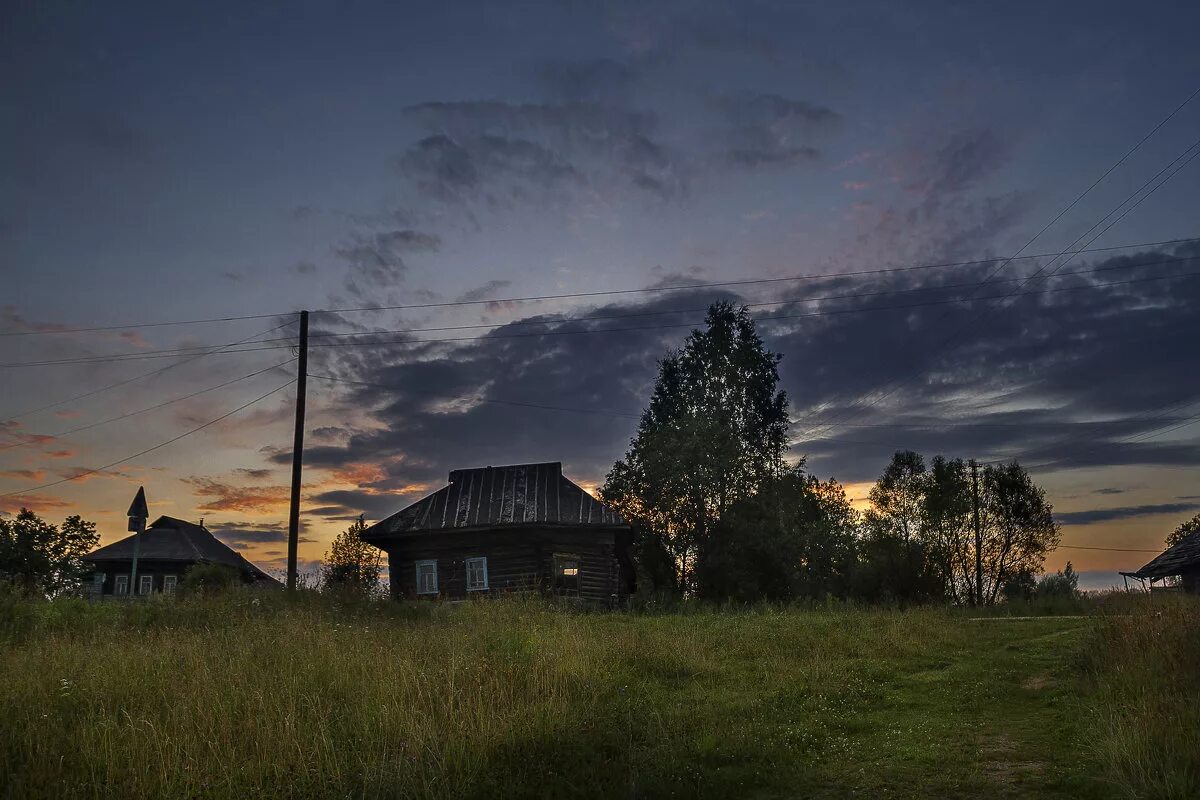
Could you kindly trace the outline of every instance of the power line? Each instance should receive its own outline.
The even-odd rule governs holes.
[[[717,288],[746,285],[829,279],[976,265],[1005,261],[1034,259],[1055,256],[1058,252],[1026,255],[998,256],[993,258],[868,269],[845,272],[808,274],[771,278],[746,279],[692,284],[513,297],[499,297],[475,300],[312,310],[313,314],[351,313],[393,310],[410,310],[566,299],[645,293],[654,293]],[[297,311],[282,311],[272,313],[204,318],[178,321],[134,322],[125,324],[23,331],[0,331],[0,337],[17,337],[106,331],[156,327],[179,326],[258,319],[294,315]],[[1080,251],[1090,253],[1163,246],[1197,241],[1196,237],[1108,246]]]
[[[572,322],[587,322],[649,317],[683,313],[704,313],[709,309],[705,307],[616,314],[592,315],[541,320],[518,320],[501,323],[483,323],[462,325],[311,334],[313,339],[353,337],[389,334],[487,329],[513,326],[556,325]],[[797,305],[801,303],[931,292],[982,286],[978,281],[969,283],[932,285],[909,288],[814,296],[739,304],[748,308]],[[1193,256],[1153,261],[1114,265],[1059,273],[1061,275],[1079,275],[1195,261],[1200,260],[1200,256]],[[1018,282],[1023,278],[1013,278],[993,283]]]
[[[52,434],[20,434],[27,436],[34,437],[27,440],[0,446],[0,451],[21,447],[50,440],[55,440],[69,435],[105,425],[165,407],[248,379],[288,364],[295,359],[289,359],[231,380],[150,406],[124,414]]]
[[[1112,210],[1105,215],[1099,222],[1078,238],[1067,248],[1061,252],[1049,263],[1052,263],[1065,254],[1071,251],[1084,237],[1110,216],[1115,213],[1134,197],[1141,193],[1146,187],[1166,171],[1172,167],[1181,158],[1200,144],[1200,139],[1197,142],[1190,146],[1181,154],[1174,159],[1165,167]],[[852,418],[856,414],[860,414],[881,402],[910,383],[922,374],[923,370],[919,368],[914,371],[890,389],[864,405],[861,402],[872,395],[864,395],[858,402],[858,411],[852,409],[846,418]],[[1194,154],[1185,160],[1179,167],[1160,183],[1152,188],[1135,203],[1131,208],[1127,210],[1111,224],[1100,233],[1102,234],[1122,219],[1148,197],[1160,188],[1184,167],[1196,156]],[[1144,142],[1168,120],[1174,116],[1182,107],[1188,103],[1198,94],[1200,94],[1200,89],[1197,89],[1187,100],[1173,111],[1163,120],[1132,149],[1126,153],[1118,163],[1118,165],[1126,159],[1132,151],[1136,149]],[[1053,220],[1056,221],[1068,210],[1093,188],[1106,176],[1114,169],[1116,165],[1110,168],[1103,175],[1078,197],[1062,212]],[[950,334],[941,344],[944,344],[953,340],[965,330],[966,326],[961,326]],[[1047,267],[1043,266],[1032,276],[1024,281],[1022,285],[1040,274]],[[1026,246],[1031,243],[1047,229],[1045,228],[1026,244]],[[820,425],[808,431],[806,435],[811,435],[814,431],[819,430]],[[1068,262],[1064,262],[1060,267],[1070,262],[1068,258]],[[1019,292],[1014,292],[1012,296],[1016,296]],[[1095,241],[1099,234],[1090,241]],[[990,274],[994,275],[998,270]],[[1053,271],[1050,275],[1054,275]]]
[[[447,337],[364,342],[335,342],[312,344],[314,348],[423,344],[468,341],[488,341],[496,339],[598,334],[688,328],[700,325],[702,321],[691,322],[614,328],[548,331],[461,337]],[[953,298],[896,305],[878,306],[866,308],[838,309],[794,314],[759,317],[756,322],[774,322],[846,314],[897,310],[969,302],[1005,299],[1014,295],[1006,294],[973,298]],[[1159,276],[1101,283],[1036,290],[1021,295],[1047,294],[1117,286],[1169,279],[1192,277],[1200,275],[1197,271],[1166,276]],[[238,350],[230,352],[251,352],[258,350],[279,349],[279,346]]]
[[[1113,548],[1090,546],[1083,546],[1065,545],[1061,544],[1056,546],[1058,548],[1118,552],[1162,553],[1162,550],[1117,548]]]
[[[8,337],[99,332],[130,329],[135,328],[149,328],[175,326],[184,326],[211,323],[271,318],[295,313],[297,312],[285,312],[219,317],[174,321],[144,322],[87,327],[61,328],[57,327],[25,331],[6,331],[0,332],[0,337]]]
[[[894,305],[875,306],[864,308],[835,309],[803,313],[760,317],[756,321],[765,323],[818,317],[908,309],[933,306],[1007,299],[1011,297],[1076,291],[1192,277],[1200,274],[1195,271],[1175,274],[1034,290],[1027,292],[1002,294],[982,297],[952,298]],[[470,341],[485,341],[514,338],[584,335],[689,328],[699,325],[702,321],[612,328],[489,334],[480,336],[446,337],[376,341],[331,342],[312,344],[312,348],[359,347],[431,344]],[[75,359],[0,363],[0,368],[16,368],[149,359],[178,356],[176,350],[165,353],[139,353]],[[266,347],[247,347],[222,351],[218,354],[231,354],[288,349],[294,346],[290,344],[269,344],[272,340],[265,340]],[[805,300],[772,302],[766,305],[794,305]],[[585,320],[568,319],[546,324],[558,324]],[[389,332],[351,334],[367,336]]]
[[[196,356],[97,389],[62,400],[53,402],[18,414],[0,422],[1,425],[53,408],[100,394],[105,392],[170,370],[187,364],[230,347],[251,342],[259,337],[272,333],[294,323],[290,321],[283,324],[230,343],[218,347],[215,351],[202,353]]]
[[[167,446],[208,427],[224,420],[282,390],[297,380],[293,378],[264,394],[218,417],[154,446],[145,449],[131,455],[96,468],[89,469],[59,480],[23,489],[0,494],[0,498],[20,495],[49,488],[79,479],[127,462],[139,457]]]

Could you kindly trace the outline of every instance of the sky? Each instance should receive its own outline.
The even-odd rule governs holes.
[[[1072,562],[1094,589],[1149,560],[1169,531],[1200,509],[1200,373],[1193,368],[1200,321],[1200,191],[1200,97],[1200,51],[1193,45],[1200,7],[1178,3],[661,3],[212,3],[190,8],[158,3],[10,2],[0,15],[0,514],[27,507],[55,521],[75,512],[99,522],[103,543],[126,536],[123,514],[137,486],[145,485],[152,513],[198,520],[268,570],[284,565],[298,309],[312,310],[301,563],[310,568],[352,518],[383,518],[444,484],[451,468],[561,460],[566,474],[591,489],[625,452],[662,358],[718,299],[749,305],[780,365],[794,423],[790,455],[861,500],[896,449],[982,460],[1018,458],[1047,492],[1064,536],[1047,569]]]

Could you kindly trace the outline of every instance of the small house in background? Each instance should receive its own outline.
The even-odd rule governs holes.
[[[1122,576],[1148,582],[1148,588],[1152,591],[1166,589],[1176,589],[1191,593],[1200,594],[1200,532],[1195,532],[1182,539],[1135,572],[1121,572]],[[1166,579],[1178,577],[1178,583],[1173,585],[1166,584]],[[1161,585],[1156,587],[1155,582],[1161,580],[1165,582]]]
[[[361,538],[387,552],[393,596],[464,598],[478,594],[533,590],[615,605],[627,598],[635,588],[631,530],[618,513],[563,476],[560,462],[453,470],[446,486],[366,529]]]
[[[279,582],[219,540],[202,525],[162,515],[145,530],[94,551],[82,559],[95,569],[93,581],[85,587],[90,596],[109,596],[148,595],[154,593],[174,593],[190,566],[202,563],[223,564],[237,571],[245,583],[279,586]],[[138,548],[135,592],[130,587],[135,537],[140,537]]]

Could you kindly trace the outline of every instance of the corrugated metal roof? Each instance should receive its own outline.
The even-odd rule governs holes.
[[[363,533],[364,538],[398,533],[460,528],[556,524],[576,526],[608,526],[625,524],[620,515],[563,476],[560,462],[453,470],[449,475],[449,485],[375,524]]]
[[[142,533],[139,545],[139,560],[179,561],[188,562],[204,561],[224,564],[269,580],[275,580],[240,554],[215,538],[211,532],[199,525],[168,516],[161,516]],[[132,559],[134,536],[129,536],[112,544],[102,547],[83,557],[84,561],[115,561]]]
[[[1177,575],[1187,568],[1200,568],[1200,531],[1189,535],[1156,557],[1136,572],[1127,574],[1135,577],[1144,578],[1156,578]]]

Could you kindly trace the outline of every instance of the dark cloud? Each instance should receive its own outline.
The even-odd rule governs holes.
[[[346,289],[355,297],[364,298],[376,297],[376,290],[397,286],[408,271],[407,259],[411,254],[436,252],[440,248],[441,240],[437,235],[409,229],[401,229],[364,234],[357,234],[348,242],[336,248],[335,253],[347,263],[349,268],[345,282]]]
[[[994,252],[993,247],[1018,228],[1035,204],[1035,196],[1027,191],[984,192],[985,180],[1010,162],[1015,136],[981,127],[950,131],[928,130],[914,143],[888,156],[871,159],[869,167],[876,171],[874,182],[885,185],[897,182],[906,190],[878,205],[869,202],[857,205],[855,249],[861,254],[892,263],[946,261],[979,257],[980,253]]]
[[[1055,518],[1061,525],[1079,525],[1163,514],[1190,513],[1200,509],[1200,503],[1165,503],[1091,510],[1076,512],[1056,513]]]
[[[719,95],[711,101],[728,126],[723,135],[724,143],[720,157],[738,167],[750,169],[767,166],[781,166],[819,159],[820,153],[814,143],[817,138],[833,129],[840,120],[840,115],[826,107],[773,94],[753,93]]]
[[[582,190],[606,190],[632,186],[662,197],[679,190],[681,182],[663,145],[655,140],[657,123],[655,115],[597,103],[524,104],[481,101],[452,103],[426,103],[406,109],[409,116],[429,134],[410,147],[398,160],[399,169],[423,194],[440,202],[494,209],[518,203],[544,204],[569,197]]]
[[[255,545],[286,542],[288,537],[288,524],[284,522],[263,522],[231,521],[219,522],[205,520],[205,527],[219,539],[230,546],[242,547]],[[306,531],[310,525],[301,517],[301,532]],[[299,535],[298,542],[313,542],[311,538]]]
[[[1092,491],[1092,494],[1103,495],[1112,495],[1124,493],[1129,490],[1120,488],[1110,487],[1104,487]]]
[[[815,472],[845,481],[872,480],[896,449],[983,459],[1017,457],[1037,474],[1102,464],[1200,464],[1200,444],[1151,437],[1155,428],[1184,419],[1192,412],[1151,413],[1200,393],[1200,376],[1183,369],[1200,334],[1200,322],[1191,310],[1200,298],[1200,277],[1105,286],[1096,283],[1171,275],[1190,265],[1155,263],[1200,253],[1193,248],[1122,255],[1067,268],[1105,271],[1059,276],[1023,288],[1063,290],[987,302],[921,305],[968,296],[997,262],[945,269],[807,281],[778,291],[779,306],[753,309],[767,345],[784,356],[780,377],[794,404],[794,456],[807,455]],[[391,513],[442,482],[449,468],[561,459],[572,477],[597,482],[624,451],[655,377],[658,359],[680,343],[711,301],[739,297],[724,288],[662,294],[635,304],[610,304],[577,312],[610,320],[533,316],[500,326],[472,342],[425,343],[387,353],[348,347],[332,354],[327,373],[386,386],[330,385],[330,413],[367,414],[361,429],[337,428],[306,451],[306,469],[356,477],[356,489],[314,494],[309,500],[330,518]],[[1018,288],[1012,276],[1029,276],[1034,265],[1012,264],[978,295],[998,297]],[[798,303],[806,297],[883,291],[900,293]],[[273,464],[290,464],[290,452],[276,449],[265,453]]]
[[[377,520],[388,516],[421,497],[422,492],[395,492],[387,494],[376,494],[347,490],[335,490],[314,495],[310,501],[325,504],[314,509],[309,509],[309,513],[335,520],[353,520],[362,515],[371,520]]]
[[[919,175],[910,185],[911,189],[931,193],[960,192],[974,186],[982,179],[992,174],[1009,161],[1012,154],[1012,142],[990,129],[967,129],[952,133],[938,149],[931,151],[923,150],[918,169]]]
[[[236,473],[255,480],[262,480],[272,476],[275,470],[268,468],[238,468],[233,471]]]
[[[491,296],[512,285],[512,282],[508,280],[490,280],[480,286],[463,293],[456,298],[456,302],[464,303],[475,302],[488,299]],[[493,304],[488,304],[490,309]]]

